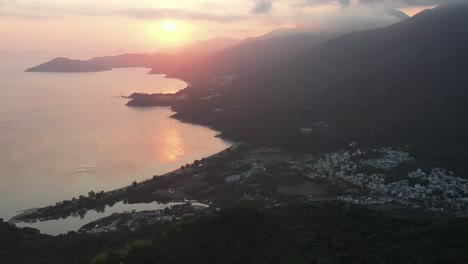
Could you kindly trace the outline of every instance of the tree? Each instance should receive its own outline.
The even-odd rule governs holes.
[[[204,177],[204,179],[207,183],[212,184],[222,183],[224,182],[224,178],[218,176],[216,173],[212,172],[208,172]]]
[[[104,213],[105,211],[106,205],[102,204],[104,205],[101,205],[95,208],[95,211],[99,213]]]
[[[100,191],[102,192],[96,193],[96,196],[95,194],[96,199],[100,199],[104,197],[104,191]]]
[[[132,185],[135,189],[138,185],[138,184],[135,180],[132,184]]]

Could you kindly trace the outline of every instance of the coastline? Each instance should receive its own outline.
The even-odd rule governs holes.
[[[37,212],[40,208],[30,208],[32,209],[20,210],[22,211],[17,211],[19,214],[16,215],[11,218],[11,219],[7,221],[12,224],[23,222],[20,218],[23,217],[30,215]]]
[[[215,158],[225,153],[229,150],[233,150],[237,148],[241,143],[236,143],[233,143],[228,147],[224,149],[209,156],[199,158],[201,159],[206,158],[204,159]],[[182,172],[180,168],[173,170],[157,176],[158,178],[161,177],[169,177],[174,174]],[[127,186],[109,191],[108,191],[103,194],[112,194],[116,192],[123,191],[132,188],[132,185],[127,185]],[[152,178],[149,178],[137,184],[143,186],[148,183],[152,181]],[[37,213],[37,209],[41,209],[37,207],[35,213],[36,211]],[[33,212],[29,213],[31,214],[35,212]]]
[[[26,222],[39,219],[35,218],[29,218],[28,216],[35,214],[48,207],[48,206],[40,208],[34,208],[17,211],[19,213],[8,220],[8,222],[13,224],[17,223]],[[225,154],[229,151],[237,149],[242,143],[228,141],[232,144],[224,149],[211,155],[204,157],[200,157],[200,159],[205,159],[216,158],[221,156]],[[112,196],[120,192],[123,192],[132,189],[134,185],[128,185],[123,187],[109,191],[103,193],[107,196]],[[171,175],[177,174],[182,172],[181,167],[176,169],[157,176],[157,178],[171,177]],[[137,184],[139,185],[137,186],[144,187],[152,182],[154,177],[153,178],[149,178]],[[83,210],[83,209],[77,207],[76,211]],[[86,209],[86,211],[94,209]],[[52,219],[46,219],[47,221]]]
[[[206,158],[204,159],[215,158],[224,154],[229,150],[235,150],[241,143],[232,143],[230,146],[224,149],[209,156],[199,158],[201,159]],[[174,173],[182,172],[181,171],[181,169],[179,168],[171,171],[170,171],[158,176],[159,177],[167,177]],[[142,182],[141,183],[141,184],[147,182],[151,180],[152,179],[148,179]],[[123,188],[127,188],[132,186],[127,186]]]
[[[108,195],[119,190],[124,190],[131,186],[134,178],[130,177],[123,172],[122,181],[111,184],[108,187],[104,185],[102,187],[99,183],[89,184],[87,188],[83,188],[83,190],[74,194],[66,193],[62,196],[50,199],[45,202],[18,204],[13,204],[12,209],[5,213],[5,221],[11,220],[16,222],[38,212],[46,207],[54,206],[56,202],[60,202],[67,199],[71,199],[74,195],[78,200],[78,194],[81,194],[87,197],[88,191],[94,190],[95,191],[106,190],[105,194]],[[141,172],[135,180],[140,184],[151,180],[154,175],[163,176],[167,176],[173,173],[180,173],[180,165],[185,165],[185,163],[191,163],[196,159],[215,156],[233,145],[229,141],[218,144],[213,143],[213,147],[207,147],[204,151],[200,151],[196,148],[192,148],[197,151],[195,152],[188,153],[187,158],[183,157],[180,161],[176,162],[169,166],[158,166],[158,164],[148,169],[145,167],[137,172]],[[175,90],[183,91],[190,86],[190,84],[180,79],[176,79],[181,81]],[[118,107],[128,111],[125,106],[125,101],[114,104]],[[213,138],[219,132],[215,131],[209,133],[209,137]],[[160,78],[172,79],[166,73]],[[169,119],[175,119],[170,116],[175,113],[171,113],[166,117]],[[151,83],[155,83],[150,78]],[[114,93],[117,94],[126,94],[124,93]],[[107,183],[112,183],[111,181],[107,181]],[[54,168],[55,164],[50,167]],[[130,86],[130,91],[133,90]],[[125,178],[130,179],[126,181]],[[140,71],[137,72],[139,75]]]

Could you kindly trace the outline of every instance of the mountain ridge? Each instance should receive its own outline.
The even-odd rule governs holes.
[[[444,6],[424,12],[410,19],[387,27],[345,34],[321,43],[298,56],[240,76],[227,85],[207,84],[211,75],[184,91],[193,99],[185,104],[174,105],[178,118],[211,126],[221,131],[227,137],[262,144],[308,151],[322,151],[329,148],[338,148],[352,141],[375,145],[410,146],[416,152],[455,170],[464,176],[468,170],[468,142],[464,136],[468,131],[468,124],[465,117],[468,112],[468,92],[465,88],[468,84],[468,78],[464,72],[468,65],[468,4]],[[312,128],[323,122],[328,126],[321,135],[305,136],[300,135],[301,128]],[[219,95],[213,100],[198,100],[214,94]],[[212,112],[215,107],[223,112]]]

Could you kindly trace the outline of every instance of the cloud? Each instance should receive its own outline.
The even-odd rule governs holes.
[[[255,6],[251,9],[250,13],[255,14],[269,14],[273,7],[273,4],[272,0],[261,0],[256,2]]]
[[[296,0],[295,2],[305,5],[315,5],[334,4],[338,3],[342,6],[347,6],[356,5],[376,7],[397,8],[411,7],[420,6],[431,6],[450,3],[460,3],[467,2],[467,0]]]
[[[277,26],[292,25],[315,24],[336,26],[361,25],[368,23],[370,27],[383,26],[406,19],[401,12],[391,10],[417,6],[430,6],[450,2],[467,2],[468,0],[225,0],[225,2],[216,2],[212,1],[203,3],[203,8],[198,7],[188,8],[183,7],[177,8],[165,8],[143,7],[139,4],[131,4],[127,2],[123,5],[113,4],[104,1],[92,6],[87,2],[74,0],[74,4],[66,4],[62,2],[49,1],[9,0],[4,1],[0,0],[0,17],[4,16],[16,17],[28,19],[58,19],[81,16],[106,17],[116,16],[144,20],[153,20],[168,19],[194,21],[205,21],[219,23],[234,23],[246,21],[257,22],[263,25]],[[242,8],[251,3],[255,4],[250,10]],[[225,6],[236,6],[236,8],[229,9]],[[222,14],[214,10],[222,10]],[[115,1],[121,3],[125,2]]]
[[[112,9],[97,8],[84,5],[75,8],[58,5],[51,5],[47,3],[35,2],[26,2],[20,1],[10,0],[0,4],[0,17],[14,17],[26,19],[38,19],[42,20],[53,19],[61,19],[67,16],[105,16],[109,15],[112,11]]]
[[[188,11],[180,9],[171,9],[149,8],[131,8],[117,13],[124,15],[129,17],[141,19],[171,19],[194,20],[199,20],[220,22],[222,23],[233,22],[247,19],[247,16],[233,15],[225,15],[221,16],[215,15],[209,13],[197,12]]]
[[[80,7],[68,8],[55,6],[51,6],[43,4],[34,3],[26,7],[24,6],[17,6],[5,8],[4,6],[0,5],[0,17],[15,17],[27,19],[61,19],[70,16],[99,16],[103,17],[116,16],[123,16],[136,19],[149,19],[153,20],[162,19],[193,20],[202,21],[211,21],[225,23],[239,21],[248,19],[248,16],[236,15],[217,15],[205,12],[198,12],[181,9],[149,8],[98,8]]]
[[[256,15],[261,14],[265,17],[276,17],[279,19],[288,15],[286,9],[301,15],[306,11],[301,9],[312,8],[340,7],[344,8],[361,6],[377,8],[384,8],[393,9],[416,6],[431,6],[443,3],[452,2],[466,2],[467,0],[229,0],[231,1],[239,1],[238,8],[232,10],[233,14],[225,13],[220,14],[214,11],[210,6],[218,6],[217,10],[230,5],[228,0],[224,3],[214,2],[203,2],[203,9],[176,8],[172,9],[168,8],[159,8],[143,7],[145,5],[125,3],[125,5],[119,5],[120,1],[116,1],[115,5],[110,2],[101,2],[97,4],[90,5],[88,1],[84,2],[75,0],[71,3],[49,1],[9,0],[0,0],[0,16],[8,16],[35,19],[52,19],[63,18],[69,16],[125,16],[138,19],[174,19],[197,20],[211,21],[225,23],[240,21],[251,18]],[[251,4],[253,1],[254,5],[249,12],[239,7],[247,4]],[[272,9],[275,4],[275,10]]]
[[[409,8],[417,8],[414,10],[420,10],[441,4],[461,2],[467,3],[468,0],[274,0],[275,7],[275,12],[272,12],[270,19],[278,23],[285,22],[290,22],[301,27],[315,28],[325,30],[335,29],[360,30],[386,26],[409,18],[402,10],[406,10]],[[282,15],[276,16],[279,9],[287,7],[289,12],[286,16]]]
[[[288,17],[282,17],[283,21],[290,21],[300,29],[306,30],[323,31],[333,31],[337,32],[342,31],[363,30],[387,26],[399,22],[408,18],[404,13],[393,8],[388,8],[384,6],[374,6],[358,3],[354,0],[351,1],[347,0],[334,1],[328,0],[297,0],[294,2],[288,0],[289,6],[292,11]],[[276,0],[279,1],[287,1],[285,0]]]

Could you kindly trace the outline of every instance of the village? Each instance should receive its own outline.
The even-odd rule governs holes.
[[[311,178],[327,176],[331,182],[339,183],[344,187],[343,191],[348,194],[338,196],[338,199],[350,203],[366,205],[394,203],[419,208],[427,212],[440,213],[446,212],[461,216],[468,216],[468,180],[457,177],[453,173],[441,168],[434,168],[426,173],[419,168],[414,171],[400,171],[398,177],[393,177],[392,172],[409,164],[414,163],[414,159],[407,153],[389,148],[371,149],[371,156],[378,154],[379,158],[364,159],[369,154],[364,151],[342,151],[325,155],[325,159],[321,159],[314,165],[314,173],[310,174]],[[359,191],[351,194],[348,190],[357,187]],[[363,168],[368,171],[379,171],[374,173],[362,173]]]
[[[446,214],[460,216],[468,216],[468,180],[458,177],[454,173],[442,168],[432,168],[425,171],[417,167],[417,162],[409,153],[391,148],[385,148],[373,149],[366,151],[356,148],[355,143],[351,143],[348,149],[332,153],[324,154],[318,159],[310,155],[305,154],[287,155],[281,151],[269,149],[251,151],[241,160],[232,163],[250,164],[249,170],[224,177],[225,182],[239,185],[256,185],[255,177],[265,177],[274,184],[277,190],[265,195],[278,200],[277,192],[281,192],[285,185],[293,191],[288,193],[304,195],[313,200],[320,198],[331,198],[354,204],[369,205],[396,204],[416,209],[431,214]],[[308,187],[324,189],[318,192],[311,190],[304,192],[299,189],[305,186],[301,177],[312,182],[314,186],[308,183]],[[330,186],[334,187],[332,193],[328,191]],[[277,183],[278,178],[282,178],[281,183]]]

